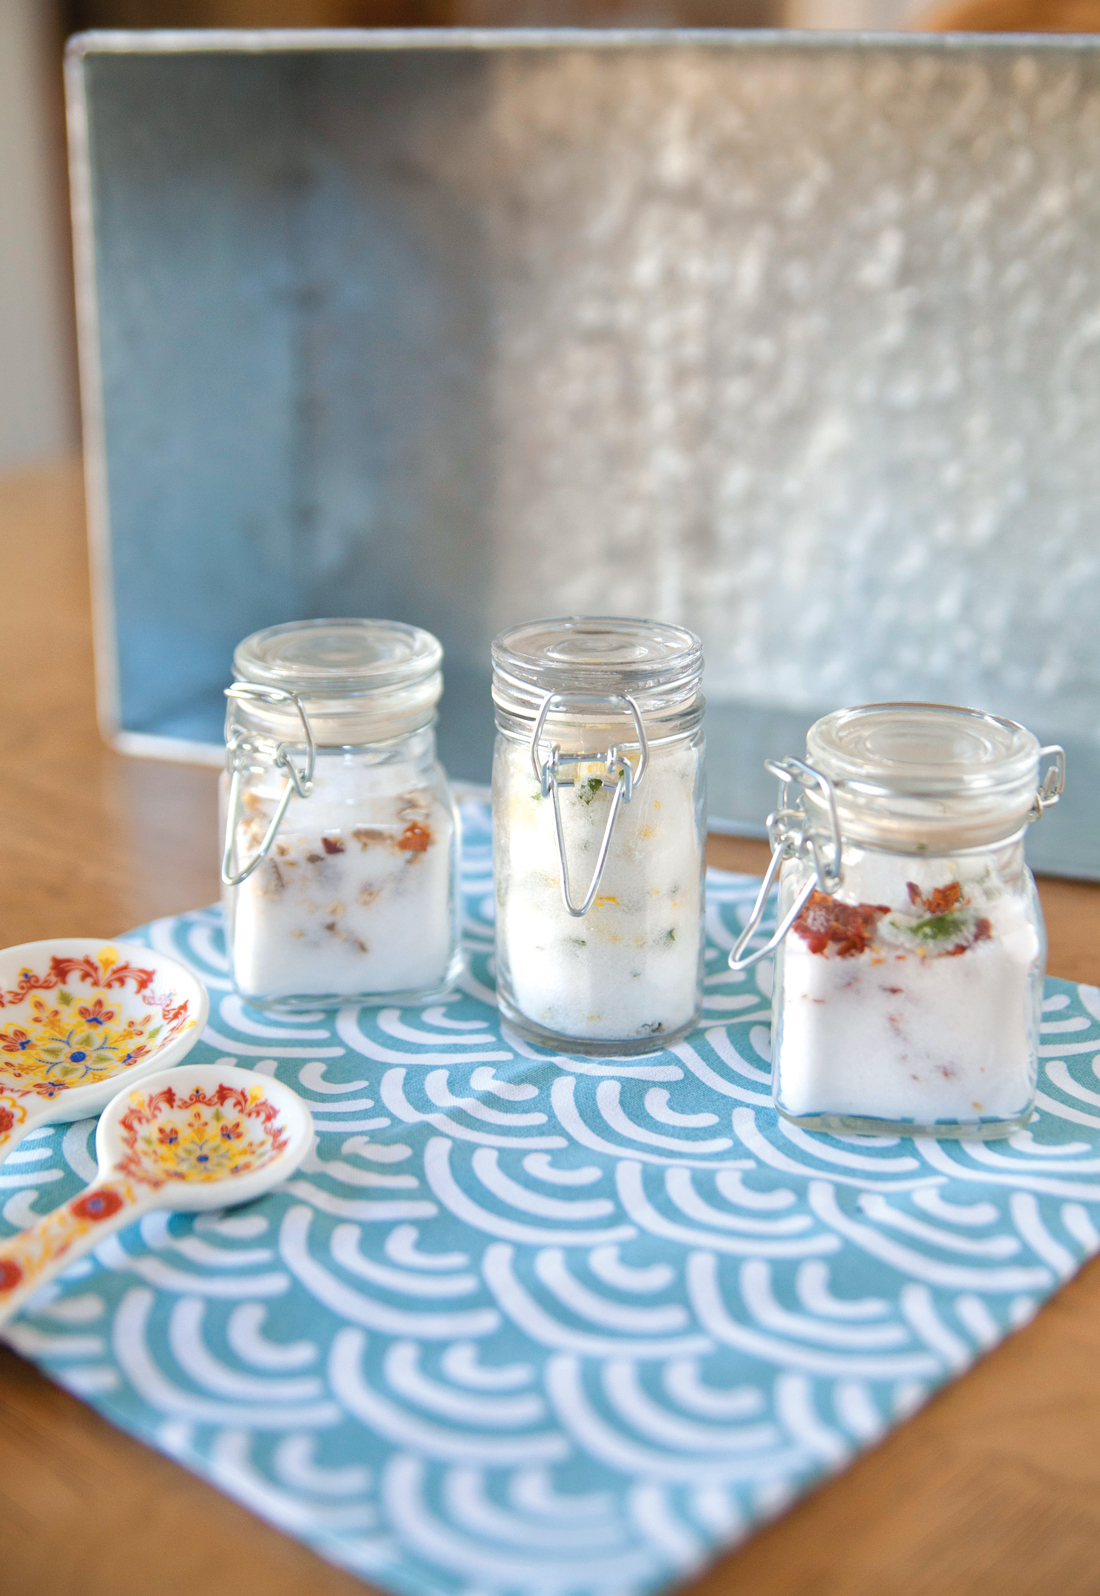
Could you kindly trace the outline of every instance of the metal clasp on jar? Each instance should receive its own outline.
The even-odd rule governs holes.
[[[1041,818],[1045,810],[1057,804],[1064,791],[1066,771],[1066,759],[1064,749],[1061,745],[1044,745],[1039,752],[1040,761],[1046,756],[1051,756],[1052,762],[1043,773],[1035,799],[1028,816],[1028,821],[1035,821]]]
[[[608,855],[615,823],[621,803],[629,803],[645,775],[649,760],[649,745],[641,713],[634,699],[624,695],[596,695],[547,693],[540,708],[532,734],[530,749],[533,768],[543,797],[551,796],[561,868],[561,890],[563,906],[570,916],[578,918],[586,914],[595,899]],[[558,787],[574,777],[561,775],[563,768],[602,763],[614,784],[615,790],[591,882],[582,902],[577,906],[572,899]],[[546,719],[553,708],[566,709],[571,705],[602,709],[624,706],[632,716],[640,752],[636,771],[617,744],[600,753],[586,752],[563,755],[557,743],[551,744],[548,758],[540,761],[539,748]]]
[[[842,882],[842,843],[833,787],[828,778],[804,762],[793,757],[780,761],[765,760],[765,768],[780,780],[778,807],[767,819],[767,830],[774,851],[748,920],[728,959],[730,969],[739,972],[754,966],[777,949],[815,890],[832,897]],[[813,872],[784,918],[764,945],[749,954],[744,953],[764,917],[768,898],[783,862],[796,856],[813,862]],[[1027,820],[1034,821],[1058,802],[1065,785],[1065,751],[1059,744],[1042,746],[1039,757],[1050,756],[1053,761],[1043,773]],[[826,807],[831,834],[824,848],[804,807],[806,793],[814,787]],[[790,782],[797,781],[803,789],[794,806],[785,807]]]
[[[777,949],[815,890],[832,897],[842,882],[842,842],[833,786],[827,777],[801,760],[791,757],[781,761],[765,760],[765,768],[779,779],[777,809],[767,817],[767,830],[773,850],[770,862],[748,920],[729,957],[729,969],[740,972],[755,965]],[[765,944],[751,953],[744,953],[764,917],[767,901],[783,862],[797,857],[813,863],[813,872],[783,919]],[[814,789],[827,810],[830,834],[824,845],[803,805],[807,791]],[[801,790],[793,804],[787,804],[790,783],[797,782]]]
[[[312,794],[315,763],[315,742],[304,707],[296,692],[244,683],[236,683],[224,691],[229,701],[255,701],[268,704],[291,703],[297,711],[302,726],[307,752],[305,768],[301,771],[293,764],[286,743],[255,736],[236,724],[227,734],[227,752],[231,776],[220,877],[225,886],[240,886],[269,854],[293,793],[304,799]],[[285,770],[287,778],[273,816],[257,853],[243,871],[235,872],[233,856],[238,821],[241,777],[247,771],[260,773],[269,766]]]

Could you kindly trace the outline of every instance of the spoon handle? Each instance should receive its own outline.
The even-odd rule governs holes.
[[[0,1324],[6,1323],[32,1294],[68,1265],[108,1235],[125,1227],[157,1203],[158,1190],[118,1175],[99,1176],[83,1192],[0,1245]]]

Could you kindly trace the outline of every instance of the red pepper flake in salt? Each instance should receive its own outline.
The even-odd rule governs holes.
[[[336,837],[323,836],[321,839],[326,854],[331,855],[341,854],[345,852],[345,844],[340,838]]]
[[[953,882],[936,888],[925,899],[925,907],[932,916],[950,912],[958,905],[961,894],[961,885],[957,882]]]
[[[924,896],[914,882],[907,882],[907,888],[911,903],[920,906],[931,916],[936,916],[950,912],[958,905],[961,894],[961,885],[956,881],[934,889],[928,896]]]
[[[863,953],[868,947],[879,919],[890,912],[888,906],[856,905],[846,904],[815,890],[793,925],[793,929],[806,941],[811,952],[823,954],[829,946],[835,944],[837,957],[846,957]]]
[[[431,840],[431,833],[429,829],[417,822],[411,822],[397,841],[397,848],[412,852],[425,852],[429,847]]]

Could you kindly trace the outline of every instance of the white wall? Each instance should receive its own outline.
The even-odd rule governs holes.
[[[60,48],[50,0],[0,0],[0,469],[63,452],[76,446],[76,431],[69,280],[65,260],[63,148],[60,120]]]

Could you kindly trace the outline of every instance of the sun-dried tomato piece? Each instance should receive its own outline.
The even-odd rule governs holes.
[[[322,836],[321,841],[327,855],[335,855],[345,853],[345,845],[342,839],[338,837],[326,836]]]
[[[961,894],[961,885],[956,881],[934,889],[926,896],[922,894],[918,886],[912,882],[907,882],[907,890],[912,904],[921,906],[931,916],[938,916],[949,912],[954,909],[959,902]]]
[[[431,833],[428,828],[417,822],[410,822],[397,842],[397,848],[413,852],[426,852],[431,842]]]
[[[925,898],[925,906],[931,915],[937,915],[949,912],[954,909],[959,902],[961,894],[961,885],[957,882],[953,882],[936,888]]]
[[[815,890],[793,925],[793,929],[806,941],[811,952],[822,954],[833,944],[838,957],[847,957],[862,953],[868,947],[879,919],[890,912],[888,906],[844,903]]]

